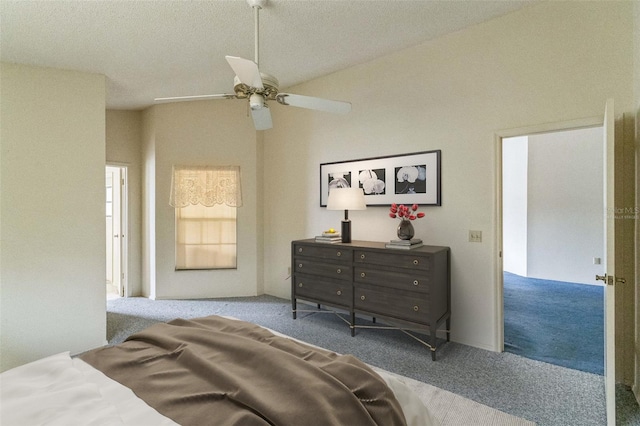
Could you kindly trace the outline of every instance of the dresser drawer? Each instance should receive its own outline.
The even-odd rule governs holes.
[[[352,259],[351,256],[352,250],[339,246],[328,244],[304,245],[298,244],[293,247],[294,256],[298,257],[300,256],[317,258],[342,262],[351,263]]]
[[[317,275],[332,279],[351,281],[352,279],[352,266],[338,263],[320,262],[315,259],[311,259],[296,257],[294,260],[295,273],[297,274],[301,273],[306,274]]]
[[[394,267],[409,268],[419,270],[427,270],[431,269],[431,263],[432,259],[429,254],[395,253],[391,253],[389,250],[385,251],[375,251],[355,250],[354,255],[354,263],[359,264],[364,263],[369,264],[382,265]]]
[[[429,312],[428,305],[429,303],[427,294],[417,294],[413,292],[398,290],[391,292],[387,289],[371,286],[359,285],[354,288],[354,309],[384,316],[413,322],[421,324],[428,325]]]
[[[294,281],[294,296],[304,299],[308,298],[314,301],[318,301],[347,307],[351,307],[352,293],[352,288],[351,283],[331,280],[319,279],[317,277],[302,275],[296,275]]]
[[[370,284],[422,293],[429,293],[430,280],[429,273],[423,271],[417,271],[413,273],[410,271],[386,268],[387,269],[377,269],[376,267],[367,265],[359,265],[354,268],[354,279],[355,283],[364,284]]]

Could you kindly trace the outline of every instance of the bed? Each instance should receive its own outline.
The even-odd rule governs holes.
[[[225,317],[211,316],[192,320],[177,319],[168,323],[159,323],[133,335],[119,345],[102,347],[74,357],[64,353],[45,358],[0,374],[0,417],[3,426],[20,425],[211,425],[435,425],[429,411],[413,391],[395,377],[376,372],[353,356],[337,354],[287,337],[251,323]]]

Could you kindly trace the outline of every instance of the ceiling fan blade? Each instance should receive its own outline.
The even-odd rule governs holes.
[[[261,109],[255,109],[251,108],[251,114],[254,122],[255,130],[266,130],[272,128],[272,120],[271,116],[270,111],[266,103]]]
[[[192,101],[214,99],[237,99],[237,96],[234,94],[215,94],[211,95],[199,95],[191,96],[171,97],[155,98],[154,101],[159,103],[166,102],[177,102]]]
[[[238,57],[228,56],[224,56],[240,81],[245,84],[253,88],[262,89],[264,88],[257,63],[250,60]]]
[[[347,102],[324,99],[300,95],[283,93],[279,93],[276,97],[276,99],[280,104],[328,112],[342,114],[347,114],[351,109],[351,103]]]

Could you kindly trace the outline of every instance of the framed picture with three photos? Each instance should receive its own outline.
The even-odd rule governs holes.
[[[320,207],[326,207],[329,192],[331,188],[358,187],[362,188],[365,195],[365,201],[368,206],[398,204],[441,205],[441,150],[435,150],[405,154],[320,164]]]

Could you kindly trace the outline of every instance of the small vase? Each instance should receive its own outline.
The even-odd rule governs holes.
[[[399,239],[404,240],[410,240],[414,235],[414,228],[410,220],[401,220],[400,223],[397,228],[397,235]]]

